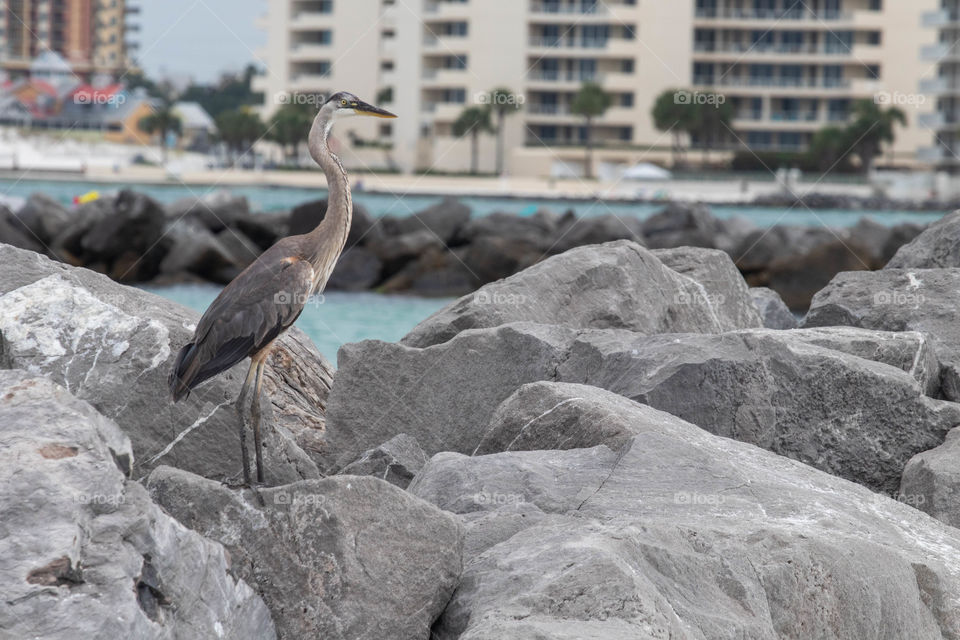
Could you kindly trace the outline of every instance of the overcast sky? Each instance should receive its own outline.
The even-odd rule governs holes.
[[[134,55],[149,76],[173,75],[177,76],[190,75],[199,81],[213,81],[224,71],[240,70],[250,62],[256,62],[253,52],[265,42],[265,34],[254,26],[255,19],[266,12],[266,0],[137,0],[141,14],[132,16],[130,22],[141,25],[139,31],[130,34],[132,40],[139,42],[141,48]]]

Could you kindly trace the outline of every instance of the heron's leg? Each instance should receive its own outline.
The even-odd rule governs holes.
[[[237,400],[236,407],[240,420],[240,438],[241,452],[243,475],[245,484],[250,485],[251,483],[248,452],[246,441],[246,409],[245,407],[250,386],[255,376],[257,367],[257,363],[252,361],[246,377]]]
[[[257,477],[257,482],[262,484],[264,481],[262,455],[262,448],[260,427],[261,423],[262,379],[265,366],[265,356],[258,359],[254,389],[254,395],[251,413],[252,413]]]

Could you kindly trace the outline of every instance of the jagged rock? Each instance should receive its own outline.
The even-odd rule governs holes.
[[[23,249],[43,253],[45,249],[40,238],[36,236],[24,222],[19,219],[4,206],[0,204],[0,243],[7,244]]]
[[[462,251],[463,266],[474,278],[477,286],[508,277],[531,266],[546,256],[538,247],[523,240],[504,236],[479,236]]]
[[[142,486],[125,478],[133,459],[130,441],[113,422],[47,379],[20,371],[0,371],[0,585],[0,635],[6,638],[231,638],[256,640],[275,637],[274,625],[263,601],[247,584],[231,575],[230,559],[221,546],[182,526],[153,503]]]
[[[470,519],[466,547],[483,551],[465,558],[464,577],[434,630],[436,639],[606,638],[858,638],[947,637],[960,634],[960,619],[951,603],[960,593],[960,578],[954,568],[960,533],[911,508],[848,482],[749,445],[715,437],[675,417],[587,388],[558,384],[554,398],[593,397],[565,405],[581,410],[582,431],[594,424],[622,425],[642,434],[625,441],[618,454],[602,446],[564,451],[512,452],[473,457],[444,453],[433,458],[410,486],[411,492]],[[554,411],[542,417],[542,432],[565,429],[578,416]],[[485,547],[482,538],[492,532],[494,545]]]
[[[644,221],[642,227],[647,246],[651,248],[672,248],[686,246],[716,248],[715,238],[724,232],[723,224],[713,216],[708,205],[680,203],[675,202],[667,205],[665,209],[651,216]]]
[[[491,414],[498,404],[523,383],[551,378],[574,334],[572,330],[561,327],[519,323],[492,329],[465,332],[452,341],[426,349],[418,349],[399,344],[370,340],[342,346],[338,354],[338,371],[327,409],[326,447],[321,470],[326,473],[340,470],[367,450],[402,432],[414,437],[428,456],[443,451],[472,452],[478,444]]]
[[[960,259],[958,249],[960,242],[960,211],[955,211],[931,225],[910,242],[900,248],[885,267],[892,269],[923,269],[960,267]]]
[[[392,274],[398,271],[409,262],[432,250],[442,250],[446,248],[441,239],[426,228],[399,236],[385,237],[367,244],[368,249],[379,259],[383,262],[387,273]]]
[[[28,199],[25,205],[17,212],[16,216],[39,241],[49,244],[57,234],[70,223],[70,213],[56,200],[42,193],[34,193]]]
[[[471,209],[454,198],[448,198],[420,212],[415,213],[407,217],[389,217],[383,219],[383,228],[386,235],[391,236],[399,236],[426,231],[433,235],[444,245],[450,244],[464,226],[470,221]]]
[[[531,216],[527,217],[499,212],[495,212],[488,215],[471,219],[461,230],[456,239],[458,243],[474,243],[478,238],[488,236],[509,238],[537,248],[545,252],[550,250],[556,242],[553,238],[557,222],[544,216]]]
[[[747,235],[734,252],[736,265],[746,274],[765,271],[774,261],[810,253],[816,247],[837,241],[837,232],[823,227],[777,225],[769,229],[757,230]]]
[[[554,234],[557,238],[555,246],[551,249],[551,253],[558,253],[576,247],[604,243],[620,239],[627,240],[643,245],[644,241],[643,221],[633,216],[618,216],[612,213],[608,213],[600,216],[579,219],[568,225],[557,224],[559,231]]]
[[[218,480],[239,477],[239,417],[233,407],[246,371],[246,362],[195,389],[188,400],[173,404],[166,380],[177,352],[190,338],[199,314],[154,295],[118,284],[87,270],[68,267],[36,254],[0,245],[0,362],[0,368],[19,368],[49,377],[117,422],[131,439],[137,462],[134,473],[139,477],[158,464],[171,464]],[[324,425],[324,406],[333,370],[301,331],[291,331],[279,341],[265,374],[264,431],[267,482],[274,485],[319,475],[312,457],[320,446]]]
[[[720,315],[728,321],[729,328],[749,328],[762,326],[762,321],[753,302],[749,288],[729,256],[720,250],[691,247],[683,247],[672,249],[659,249],[652,252],[665,266],[698,282],[703,286],[710,306],[718,310]]]
[[[393,275],[377,288],[384,293],[411,293],[423,296],[435,297],[460,295],[477,287],[479,283],[465,263],[462,249],[448,250],[436,247],[427,250],[415,260],[406,264],[401,270]]]
[[[763,326],[767,328],[783,330],[794,329],[798,326],[798,321],[777,292],[765,287],[750,287],[749,292],[762,320]]]
[[[227,190],[222,189],[206,194],[200,198],[185,198],[168,205],[166,212],[167,217],[175,221],[182,220],[207,229],[212,232],[218,233],[235,225],[238,219],[249,216],[250,210],[247,198],[242,196],[236,196]]]
[[[370,289],[379,281],[382,268],[382,263],[374,254],[364,247],[356,246],[347,250],[341,255],[327,284],[328,290],[362,291]]]
[[[169,247],[159,267],[161,275],[166,276],[187,273],[196,275],[208,280],[222,284],[230,282],[243,268],[228,247],[215,235],[205,227],[201,226],[195,222],[175,221],[169,226],[163,242]],[[222,233],[231,234],[229,228]]]
[[[912,456],[939,444],[951,428],[960,424],[960,405],[926,398],[918,380],[930,377],[919,369],[930,367],[924,341],[913,335],[900,339],[882,335],[838,333],[822,335],[761,329],[714,335],[677,335],[637,336],[621,331],[583,331],[576,339],[568,357],[559,365],[554,380],[594,385],[661,409],[719,435],[747,442],[878,490],[891,491],[897,486],[904,466]],[[898,366],[875,362],[838,350],[891,360]],[[906,373],[899,366],[914,369]]]
[[[462,528],[456,518],[392,485],[370,477],[347,476],[305,481],[261,491],[262,507],[248,491],[240,494],[212,481],[173,468],[159,466],[146,481],[154,499],[183,524],[223,544],[233,558],[237,574],[259,590],[275,619],[279,638],[294,640],[308,637],[341,640],[364,638],[408,640],[430,638],[430,629],[456,586],[461,570]]]
[[[375,448],[367,451],[359,458],[342,469],[341,473],[347,475],[367,475],[377,477],[401,488],[406,488],[416,474],[426,462],[427,458],[418,444],[416,439],[406,434],[400,434]]]
[[[941,392],[946,399],[960,401],[960,336],[956,320],[960,315],[960,269],[884,269],[879,271],[840,273],[821,291],[816,295],[804,323],[808,327],[844,325],[871,329],[895,331],[916,331],[926,335],[941,365]]]
[[[561,325],[576,328],[625,328],[646,333],[677,332],[717,332],[738,328],[736,319],[725,316],[723,307],[714,303],[702,285],[667,268],[656,256],[639,245],[628,241],[618,241],[602,245],[578,248],[548,259],[502,281],[489,284],[472,294],[463,297],[434,314],[414,328],[402,341],[405,345],[423,347],[443,343],[465,329],[492,327],[519,321]]]
[[[960,527],[960,464],[957,459],[960,454],[960,428],[951,431],[940,446],[918,454],[911,459],[904,470],[898,499],[919,509],[933,517],[953,527]]]
[[[781,256],[768,265],[765,279],[761,282],[777,292],[790,309],[804,310],[809,306],[814,295],[829,283],[836,273],[847,271],[866,270],[870,268],[870,255],[855,240],[836,240],[816,246],[802,255]]]

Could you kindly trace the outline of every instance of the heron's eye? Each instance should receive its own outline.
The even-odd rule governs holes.
[[[347,101],[346,99],[342,99],[341,101],[341,105],[345,106],[347,105]]]

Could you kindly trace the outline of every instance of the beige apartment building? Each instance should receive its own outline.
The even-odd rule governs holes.
[[[934,96],[919,92],[918,79],[927,87],[942,71],[928,59],[938,34],[931,26],[934,13],[942,18],[941,0],[447,0],[270,0],[262,23],[269,40],[261,55],[268,69],[256,85],[266,96],[267,114],[292,95],[348,89],[362,96],[385,100],[402,117],[387,124],[357,121],[344,126],[350,138],[390,140],[393,150],[380,155],[402,170],[467,171],[470,163],[470,141],[453,136],[453,123],[465,108],[482,103],[491,89],[504,86],[518,93],[523,107],[505,121],[506,171],[515,175],[567,175],[583,171],[584,120],[571,112],[570,103],[584,81],[598,81],[612,97],[612,107],[596,122],[597,166],[668,160],[672,136],[655,128],[650,111],[659,93],[671,89],[722,93],[735,109],[733,141],[757,151],[802,151],[818,128],[847,121],[854,101],[867,98],[902,108],[908,119],[886,161],[899,165],[916,164],[919,148],[931,146]],[[480,171],[494,171],[495,137],[484,133],[480,146]],[[367,150],[357,161],[378,163]]]
[[[960,169],[960,0],[942,0],[936,8],[925,13],[923,17],[924,25],[934,32],[934,43],[922,48],[922,59],[935,71],[934,76],[921,82],[919,89],[922,93],[931,96],[932,109],[923,115],[923,123],[934,132],[929,145],[920,151],[921,160],[954,172]]]
[[[0,70],[13,78],[26,75],[34,58],[45,51],[53,51],[59,54],[69,63],[75,74],[86,76],[101,73],[117,75],[129,67],[128,49],[132,47],[127,41],[127,31],[137,28],[128,24],[126,16],[139,10],[123,0],[0,0]]]

